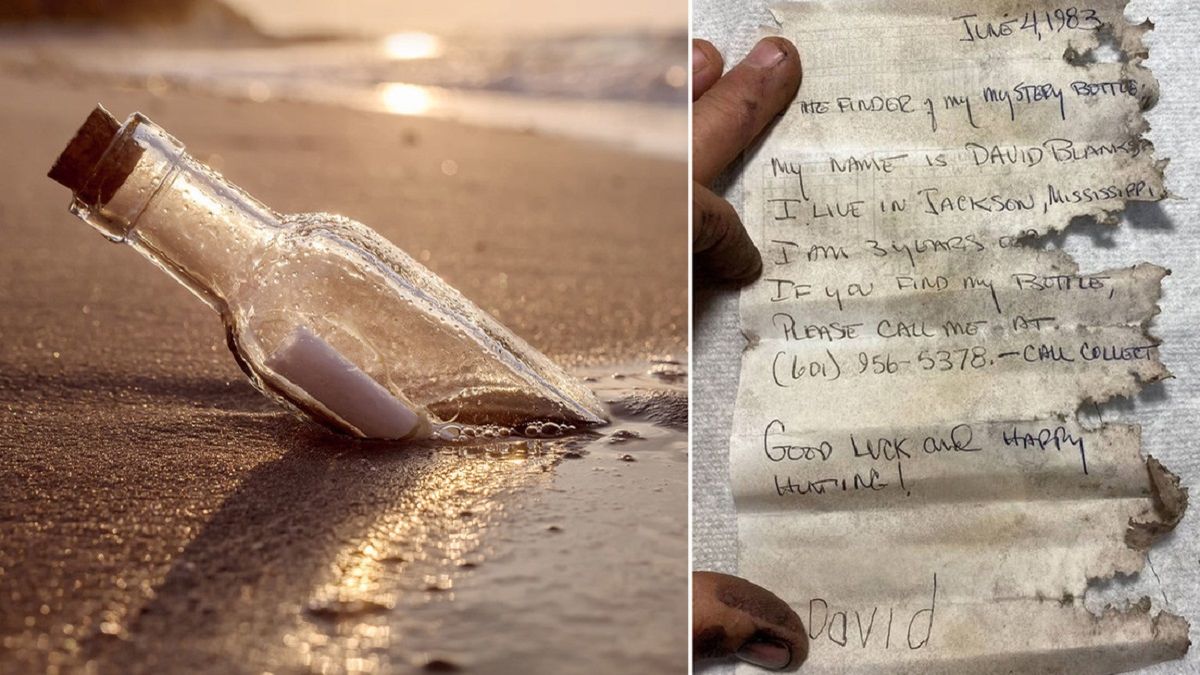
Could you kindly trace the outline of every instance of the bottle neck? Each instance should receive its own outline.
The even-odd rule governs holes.
[[[219,311],[227,305],[241,282],[247,278],[282,226],[277,214],[186,153],[182,144],[140,114],[131,115],[105,153],[86,187],[77,193],[71,210],[112,240],[129,243]]]

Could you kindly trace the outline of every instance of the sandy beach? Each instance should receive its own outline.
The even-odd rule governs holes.
[[[680,425],[687,379],[647,374],[686,359],[687,286],[686,165],[574,140],[298,103],[239,101],[176,90],[150,91],[69,73],[9,66],[0,71],[0,146],[5,184],[0,214],[0,672],[72,671],[117,672],[362,672],[461,669],[470,672],[679,672],[686,662],[687,435]],[[618,413],[614,424],[574,439],[514,441],[467,447],[384,447],[338,439],[295,421],[249,387],[230,356],[217,315],[127,247],[110,244],[67,212],[68,191],[44,177],[56,154],[97,101],[122,117],[138,109],[185,142],[191,152],[279,212],[330,211],[361,220],[407,251],[537,347],[591,382]],[[614,445],[612,434],[622,428],[644,438]]]

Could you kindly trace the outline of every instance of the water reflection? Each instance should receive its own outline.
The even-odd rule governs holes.
[[[504,510],[505,501],[496,497],[541,478],[561,451],[559,442],[515,439],[439,449],[439,470],[423,474],[406,486],[406,497],[360,525],[361,532],[343,531],[344,545],[329,563],[323,582],[312,591],[300,629],[288,638],[300,649],[302,665],[317,672],[371,673],[389,669],[396,660],[396,636],[391,634],[392,609],[404,610],[434,602],[453,602],[456,571],[482,563],[481,536]],[[418,666],[428,655],[412,654],[408,657]]]
[[[103,628],[89,630],[80,646],[82,658],[102,665],[101,672],[130,672],[136,666],[177,658],[190,663],[211,662],[220,673],[282,669],[289,672],[369,673],[421,665],[444,654],[425,653],[419,647],[438,642],[420,632],[429,627],[405,619],[414,608],[452,602],[463,573],[485,562],[491,553],[481,539],[526,487],[549,480],[548,472],[571,440],[492,439],[451,446],[391,448],[340,439],[299,425],[281,414],[235,418],[225,430],[262,450],[275,443],[288,451],[257,466],[205,521],[203,528],[171,562],[165,577],[145,591],[146,603],[125,607],[110,619],[119,640]]]
[[[421,115],[427,113],[432,106],[434,98],[430,88],[402,83],[385,83],[379,87],[378,91],[384,110],[392,114],[405,115]]]
[[[442,54],[442,42],[437,36],[426,33],[416,32],[402,32],[390,34],[383,39],[383,51],[388,58],[395,60],[411,60],[433,58]]]

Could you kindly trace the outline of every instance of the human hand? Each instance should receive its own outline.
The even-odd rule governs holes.
[[[760,41],[743,61],[723,75],[723,59],[714,46],[705,40],[693,40],[693,250],[698,266],[716,278],[743,283],[753,280],[762,272],[761,255],[746,232],[734,207],[710,190],[711,182],[785,109],[797,92],[802,77],[799,53],[791,42],[779,37],[770,37]]]
[[[712,572],[693,572],[693,654],[696,659],[717,658],[733,655],[744,661],[765,668],[779,670],[800,665],[805,660],[808,650],[808,639],[801,619],[786,603],[769,591],[740,578]]]

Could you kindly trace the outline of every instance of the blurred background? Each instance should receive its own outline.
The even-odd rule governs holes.
[[[686,138],[686,2],[617,0],[598,4],[534,0],[517,4],[487,0],[387,2],[383,0],[166,0],[8,0],[0,9],[5,66],[54,69],[114,78],[161,93],[181,86],[259,101],[275,99],[323,102],[406,115],[423,115],[598,139],[649,152],[684,157]]]

